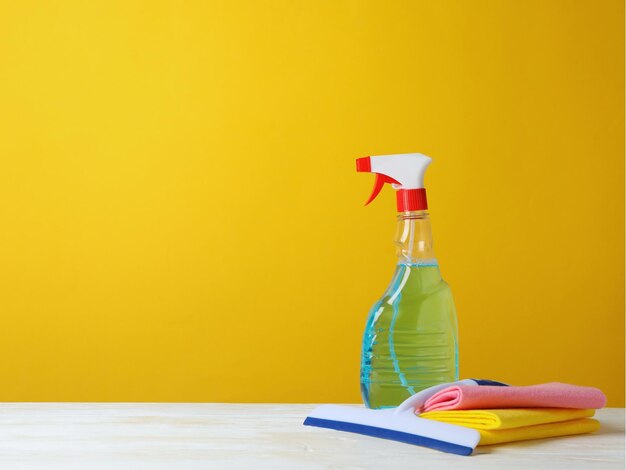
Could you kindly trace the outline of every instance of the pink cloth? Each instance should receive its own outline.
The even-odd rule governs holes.
[[[528,386],[473,386],[461,385],[448,387],[440,391],[427,400],[421,412],[449,410],[531,407],[569,408],[595,409],[602,408],[606,403],[606,397],[598,388],[578,386],[554,382],[550,383]]]

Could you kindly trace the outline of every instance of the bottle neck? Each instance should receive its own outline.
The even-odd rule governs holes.
[[[399,264],[432,265],[437,265],[433,249],[433,243],[430,218],[428,213],[424,210],[413,211],[398,213],[397,218],[397,228],[394,242],[396,246],[396,252]]]

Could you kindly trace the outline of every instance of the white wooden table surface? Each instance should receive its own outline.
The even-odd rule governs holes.
[[[260,469],[438,469],[476,468],[487,469],[526,468],[575,469],[624,469],[624,409],[598,410],[597,417],[603,424],[597,434],[541,440],[478,448],[471,457],[463,457],[405,444],[331,430],[303,426],[302,421],[314,405],[240,404],[153,404],[121,403],[80,404],[62,403],[0,403],[0,469],[83,469],[87,468],[102,469]]]

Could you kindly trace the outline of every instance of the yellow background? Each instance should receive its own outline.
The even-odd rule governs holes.
[[[0,400],[302,402],[357,402],[360,342],[367,311],[390,281],[394,263],[394,199],[389,189],[371,206],[363,208],[374,178],[355,174],[354,159],[366,155],[419,151],[435,158],[426,176],[438,258],[455,296],[459,316],[461,376],[497,379],[521,385],[553,381],[599,386],[614,407],[624,405],[624,75],[623,5],[621,1],[247,1],[123,1],[1,2],[0,20]]]

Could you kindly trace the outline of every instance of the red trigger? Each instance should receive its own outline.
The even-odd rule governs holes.
[[[384,183],[399,184],[399,182],[392,178],[388,176],[383,174],[375,173],[376,177],[374,186],[371,194],[365,205],[367,205],[374,200],[383,188]]]

